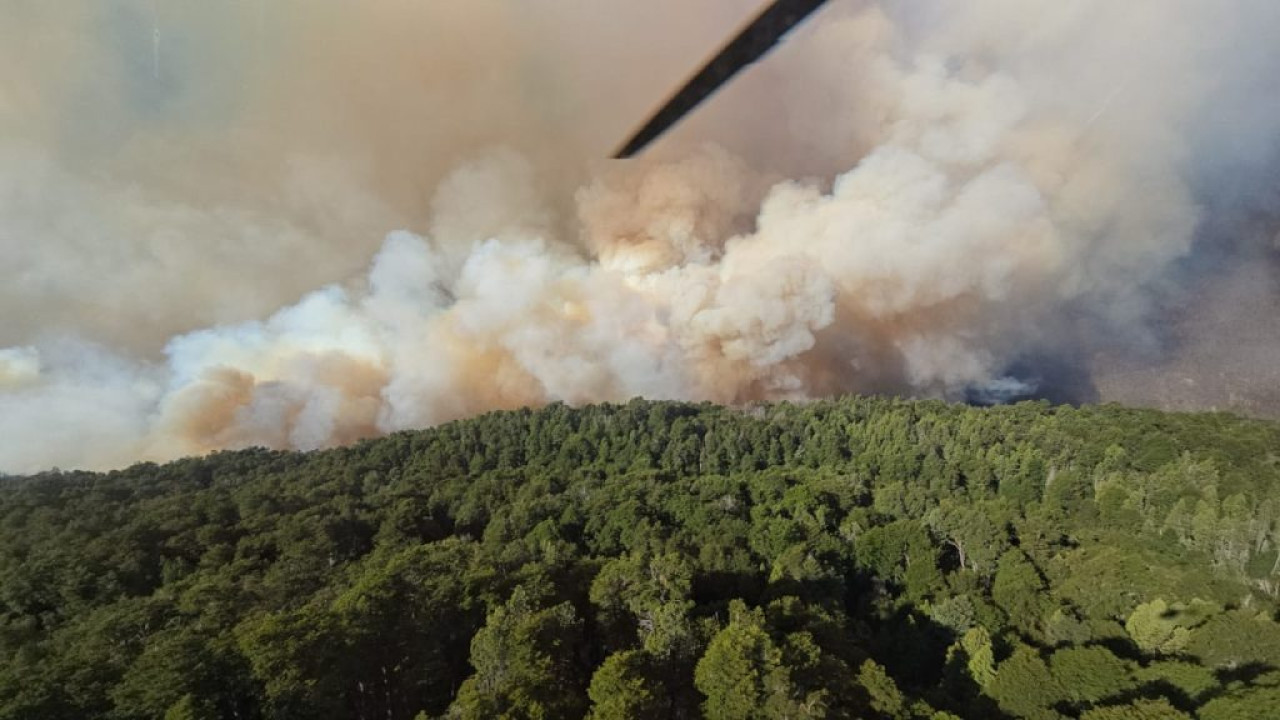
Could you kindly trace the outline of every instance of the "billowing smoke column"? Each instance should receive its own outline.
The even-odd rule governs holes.
[[[596,162],[755,6],[753,2],[565,2],[548,9],[510,0],[457,3],[121,3],[11,4],[0,16],[0,244],[5,260],[0,304],[0,471],[25,472],[53,465],[99,467],[249,445],[309,449],[515,406],[650,397],[740,402],[870,391],[995,401],[1037,393],[1033,358],[1121,358],[1154,366],[1170,352],[1160,328],[1200,257],[1207,205],[1271,219],[1278,193],[1257,186],[1269,174],[1280,113],[1268,84],[1280,69],[1280,53],[1262,34],[1280,26],[1280,6],[1265,0],[1230,0],[837,2],[642,161]]]

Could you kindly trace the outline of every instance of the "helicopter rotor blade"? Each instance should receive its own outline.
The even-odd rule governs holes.
[[[759,60],[794,28],[825,4],[828,0],[776,0],[767,7],[707,63],[614,155],[615,160],[632,157],[694,109],[745,68]]]

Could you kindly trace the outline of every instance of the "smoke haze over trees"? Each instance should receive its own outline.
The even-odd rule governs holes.
[[[0,471],[99,467],[249,445],[310,449],[516,406],[654,397],[737,403],[870,391],[995,402],[1029,395],[1273,411],[1275,312],[1277,77],[1280,6],[1266,0],[875,2],[838,0],[642,159],[620,165],[600,160],[758,5],[752,1],[415,2],[119,0],[0,5]],[[1262,308],[1241,318],[1230,307]]]

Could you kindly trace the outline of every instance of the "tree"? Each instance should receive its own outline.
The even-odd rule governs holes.
[[[194,626],[180,626],[158,633],[149,640],[147,648],[131,666],[113,690],[112,697],[117,713],[127,717],[155,717],[178,711],[202,718],[245,715],[252,706],[253,695],[247,661],[234,650],[198,633]]]
[[[897,720],[904,720],[910,716],[907,700],[883,667],[871,660],[866,660],[858,671],[858,683],[866,690],[870,698],[870,705],[880,715]]]
[[[676,552],[650,556],[646,553],[633,553],[607,563],[592,582],[590,596],[592,603],[601,609],[601,619],[611,632],[621,634],[621,628],[628,627],[634,628],[645,649],[654,657],[684,659],[694,652],[695,640],[688,614],[695,604],[689,599],[692,589],[693,569],[687,557]]]
[[[706,717],[712,720],[763,720],[779,717],[807,717],[806,708],[817,706],[819,698],[800,698],[791,678],[790,669],[783,663],[783,652],[773,641],[764,627],[763,615],[760,610],[748,610],[740,600],[731,603],[729,624],[714,637],[695,669],[695,686],[707,698],[703,705]]]
[[[1035,566],[1020,548],[1012,548],[1001,556],[991,591],[992,598],[999,607],[1006,612],[1012,625],[1028,636],[1039,637],[1042,633],[1042,617],[1046,609],[1045,584]]]
[[[587,708],[583,674],[574,666],[581,641],[582,626],[572,606],[567,602],[546,606],[549,591],[546,587],[521,585],[515,589],[508,601],[491,612],[484,626],[471,642],[471,661],[476,673],[464,682],[450,711],[451,717],[479,720],[501,716],[515,718],[580,718]]]
[[[928,515],[927,521],[935,534],[954,550],[960,567],[988,576],[995,571],[997,562],[1009,545],[1005,507],[999,502],[965,503],[947,497]]]
[[[1163,699],[1144,699],[1121,705],[1113,705],[1100,707],[1089,710],[1081,716],[1081,720],[1191,720],[1190,716],[1175,708]]]
[[[589,716],[590,720],[629,720],[635,718],[654,718],[669,715],[669,691],[655,676],[652,659],[642,651],[623,651],[609,656],[593,676],[588,692],[592,705]]]
[[[1206,693],[1219,686],[1218,680],[1212,669],[1184,661],[1169,660],[1155,662],[1134,672],[1140,684],[1168,688],[1186,698],[1189,703],[1196,703]]]
[[[999,664],[995,678],[989,685],[990,695],[998,702],[1002,710],[1026,718],[1047,718],[1056,717],[1056,713],[1049,712],[1050,707],[1066,698],[1066,694],[1035,649],[1025,646],[1019,646],[1010,657]]]
[[[913,693],[967,717],[1144,719],[1200,709],[1205,718],[1268,717],[1280,663],[1277,591],[1280,426],[1232,418],[1034,404],[989,409],[879,397],[728,409],[678,402],[504,412],[306,455],[255,449],[107,473],[56,473],[0,481],[0,720],[287,718],[531,717],[642,716],[688,720],[712,706],[723,716],[944,720]]]
[[[996,676],[992,639],[986,629],[980,625],[966,632],[960,641],[959,646],[963,652],[967,674],[980,687],[985,689],[991,686]]]
[[[1212,667],[1236,667],[1253,663],[1280,667],[1280,626],[1266,614],[1243,609],[1236,609],[1215,616],[1195,629],[1186,645],[1186,652]]]
[[[870,528],[859,536],[854,546],[858,564],[875,574],[881,580],[906,589],[908,598],[915,601],[924,599],[943,585],[943,578],[936,565],[938,551],[919,520],[899,520],[885,525]]]
[[[1103,646],[1064,647],[1054,652],[1049,663],[1051,672],[1065,696],[1078,706],[1086,706],[1123,693],[1136,685],[1129,667]]]
[[[1211,616],[1221,611],[1216,605],[1197,600],[1188,605],[1180,603],[1169,604],[1160,597],[1136,607],[1126,621],[1125,628],[1130,637],[1144,653],[1167,655],[1180,653],[1186,648],[1191,636],[1191,630],[1201,624]]]
[[[1224,696],[1218,697],[1204,704],[1199,710],[1199,720],[1254,720],[1275,717],[1280,704],[1280,685],[1262,686],[1255,685],[1238,689]]]
[[[465,660],[470,641],[481,621],[478,599],[471,597],[459,570],[470,565],[477,551],[473,544],[451,539],[443,542],[412,546],[386,557],[371,557],[348,588],[333,601],[331,610],[340,628],[348,657],[353,661],[347,683],[355,683],[362,712],[380,718],[407,718],[424,709],[435,715],[445,710],[468,670]]]
[[[296,610],[260,616],[245,622],[236,631],[240,649],[251,665],[254,678],[265,690],[266,715],[275,718],[318,718],[356,715],[349,680],[358,671],[351,664],[339,621],[330,611],[313,602]]]
[[[186,694],[166,710],[163,716],[164,720],[216,720],[221,717],[215,709],[197,699],[193,694]]]

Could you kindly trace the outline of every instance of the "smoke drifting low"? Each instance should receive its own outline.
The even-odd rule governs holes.
[[[1277,97],[1268,84],[1280,68],[1280,53],[1264,35],[1280,21],[1280,7],[1265,0],[1173,0],[836,2],[642,160],[611,164],[600,159],[756,7],[754,2],[682,3],[469,1],[161,3],[118,1],[107,3],[8,3],[0,17],[0,243],[6,262],[0,297],[0,471],[23,472],[53,465],[99,467],[249,445],[312,449],[501,408],[650,397],[742,402],[870,391],[991,401],[1055,392],[1052,368],[1074,367],[1077,396],[1115,385],[1113,365],[1132,378],[1203,362],[1215,329],[1232,323],[1222,301],[1274,305],[1267,248],[1275,237]],[[1262,362],[1277,338],[1252,337],[1250,357]],[[1126,401],[1161,402],[1127,381]],[[1248,382],[1255,360],[1232,365]]]

